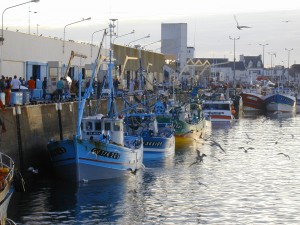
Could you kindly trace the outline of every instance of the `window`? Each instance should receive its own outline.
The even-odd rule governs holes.
[[[97,122],[95,122],[95,130],[99,131],[103,130],[101,128],[101,122],[99,121]]]
[[[114,131],[120,131],[121,130],[120,123],[114,123]]]
[[[86,130],[91,131],[89,130],[93,130],[93,126],[92,122],[88,121],[90,122],[86,122]]]
[[[110,130],[111,130],[110,124],[111,123],[107,122],[105,124],[105,130],[109,131]]]

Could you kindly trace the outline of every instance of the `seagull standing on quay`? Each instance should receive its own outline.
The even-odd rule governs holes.
[[[242,30],[244,28],[251,28],[253,27],[245,26],[239,26],[238,22],[236,18],[236,16],[234,16],[235,22],[236,20],[237,28],[237,29]]]

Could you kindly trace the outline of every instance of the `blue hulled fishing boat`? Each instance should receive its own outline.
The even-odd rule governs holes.
[[[91,180],[108,179],[122,176],[127,173],[143,168],[143,142],[141,138],[137,136],[124,135],[124,120],[121,116],[116,116],[114,99],[116,94],[112,86],[112,70],[114,66],[112,62],[112,49],[110,48],[107,76],[108,78],[108,115],[97,114],[90,116],[83,116],[85,103],[92,92],[92,83],[95,77],[98,72],[101,56],[100,52],[105,34],[104,33],[97,58],[95,61],[92,75],[89,86],[85,91],[83,98],[78,101],[79,108],[78,111],[77,132],[72,139],[66,140],[53,141],[49,142],[47,146],[53,163],[54,168],[58,175],[68,180],[77,182]],[[112,20],[109,30],[110,44],[114,31],[114,20]]]

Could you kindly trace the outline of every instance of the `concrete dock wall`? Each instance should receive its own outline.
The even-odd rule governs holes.
[[[31,166],[38,168],[43,172],[51,172],[50,158],[47,151],[47,144],[51,139],[58,140],[60,139],[59,113],[56,103],[49,103],[47,104],[31,105],[19,106],[20,114],[17,113],[17,107],[8,107],[5,112],[0,110],[0,118],[3,122],[5,127],[5,132],[0,128],[0,151],[9,155],[15,162],[18,169],[26,169]],[[78,111],[78,102],[65,102],[61,104],[61,125],[63,138],[71,138],[76,132],[76,123]],[[99,113],[107,114],[107,100],[102,100],[99,106]],[[124,107],[123,101],[119,98],[116,103],[117,111],[121,111]],[[92,100],[91,109],[93,109],[96,105],[96,100]],[[86,112],[90,111],[86,103]]]

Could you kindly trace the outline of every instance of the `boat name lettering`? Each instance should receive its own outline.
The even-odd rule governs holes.
[[[158,147],[163,145],[163,142],[159,141],[158,142],[156,141],[144,141],[144,146],[154,146]]]
[[[182,129],[183,125],[182,127],[182,124],[174,124],[174,129]]]
[[[60,155],[66,153],[66,149],[63,147],[56,147],[58,148],[54,148],[54,149],[50,151],[50,153],[52,157]]]
[[[120,154],[118,153],[108,151],[100,149],[95,148],[91,150],[91,152],[99,156],[101,156],[109,158],[118,159],[120,158]]]
[[[100,135],[101,132],[100,131],[98,132],[87,132],[87,135]]]

